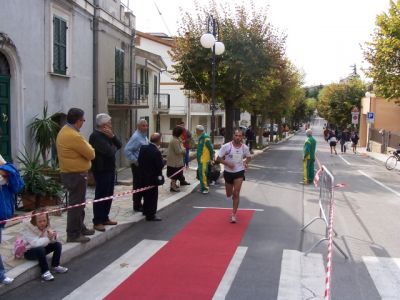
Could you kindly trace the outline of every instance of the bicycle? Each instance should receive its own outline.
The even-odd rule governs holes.
[[[391,152],[390,151],[391,154],[386,161],[385,166],[388,170],[393,170],[396,166],[398,161],[400,161],[400,156],[398,152],[396,151]]]

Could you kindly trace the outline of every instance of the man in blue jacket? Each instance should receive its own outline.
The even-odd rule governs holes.
[[[24,183],[18,171],[15,166],[10,163],[6,163],[0,154],[0,242],[1,244],[1,232],[5,225],[5,222],[1,222],[10,218],[14,215],[15,195],[17,193],[24,187]],[[11,284],[14,279],[6,276],[5,273],[5,269],[0,255],[0,283],[7,284]]]

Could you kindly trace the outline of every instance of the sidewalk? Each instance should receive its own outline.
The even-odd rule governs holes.
[[[83,244],[77,243],[66,243],[66,218],[67,214],[64,212],[59,216],[51,215],[51,226],[58,232],[59,238],[63,245],[63,252],[61,260],[61,264],[66,264],[72,259],[104,243],[136,223],[144,219],[144,216],[140,213],[133,213],[132,196],[130,195],[114,199],[110,213],[110,219],[118,221],[118,225],[114,226],[106,226],[106,232],[96,232],[94,236],[90,236],[91,240],[87,243]],[[13,246],[16,239],[19,235],[23,224],[19,221],[13,224],[7,224],[5,229],[2,232],[2,241],[0,245],[0,251],[6,270],[6,275],[10,277],[14,278],[14,282],[8,286],[0,284],[0,295],[1,295],[31,280],[39,278],[40,274],[37,262],[23,259],[15,259],[12,253]],[[167,177],[164,185],[159,187],[158,211],[183,198],[195,190],[199,184],[196,178],[197,160],[191,160],[189,169],[184,172],[184,175],[191,185],[181,187],[180,193],[173,193],[169,191],[170,181]],[[117,182],[114,194],[130,191],[132,187],[132,177],[130,168],[123,168],[118,171]],[[85,210],[85,223],[88,228],[92,228],[92,223],[93,211],[92,204],[87,204]],[[87,192],[87,199],[91,201],[94,197],[94,187],[88,187]],[[271,146],[267,145],[262,150],[254,150],[253,157],[257,156],[267,150]],[[166,169],[162,170],[165,176]],[[283,140],[290,139],[292,135]]]
[[[383,166],[385,166],[386,161],[390,155],[388,154],[384,154],[375,152],[371,152],[367,151],[365,147],[363,148],[357,148],[357,153],[364,156],[367,156],[377,161],[382,163]],[[400,170],[400,163],[398,163],[395,169],[398,170]]]

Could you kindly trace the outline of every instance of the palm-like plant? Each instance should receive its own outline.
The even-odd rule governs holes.
[[[52,118],[53,117],[48,115],[48,108],[46,104],[43,109],[43,115],[39,119],[36,115],[33,122],[29,126],[32,132],[32,135],[38,147],[42,157],[44,163],[48,163],[47,157],[49,149],[54,142],[56,137],[59,126]]]
[[[46,180],[42,172],[44,168],[43,163],[42,165],[39,158],[40,156],[40,152],[36,151],[33,153],[29,153],[26,148],[23,154],[21,151],[20,154],[17,158],[19,163],[21,163],[21,171],[25,184],[24,191],[30,194],[44,194],[43,191],[46,185]]]

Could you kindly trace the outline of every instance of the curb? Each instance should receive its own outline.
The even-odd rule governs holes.
[[[145,219],[145,217],[140,213],[136,213],[132,215],[131,220],[108,228],[105,232],[100,232],[96,231],[89,242],[84,244],[76,243],[67,243],[63,244],[63,247],[61,260],[61,264],[67,263],[76,257],[85,253],[93,249],[111,239],[132,226],[136,223]],[[7,276],[14,278],[13,284],[9,285],[0,284],[0,295],[2,295],[17,288],[22,285],[32,280],[40,278],[40,272],[37,261],[28,261],[28,260],[7,272]],[[195,190],[199,184],[199,182],[195,182],[186,190],[165,199],[159,203],[157,211],[160,212],[172,204],[184,198]]]

